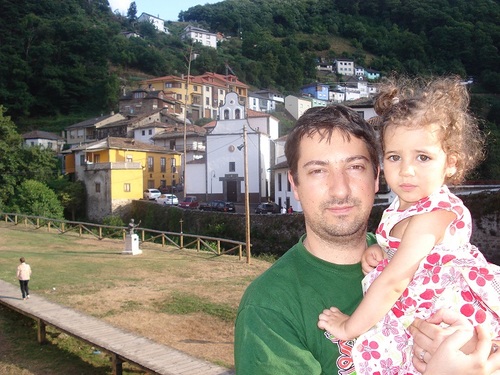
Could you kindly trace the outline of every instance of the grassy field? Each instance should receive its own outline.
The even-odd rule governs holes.
[[[195,356],[229,368],[233,368],[233,327],[238,303],[245,288],[253,279],[269,267],[270,263],[254,258],[251,266],[233,256],[215,256],[211,253],[177,249],[151,244],[142,245],[143,254],[135,256],[121,254],[124,246],[122,241],[108,240],[80,237],[75,234],[63,235],[0,223],[0,278],[17,286],[15,271],[22,255],[31,266],[33,273],[30,283],[31,292],[99,318],[116,325]],[[109,359],[86,344],[51,329],[48,332],[49,345],[39,346],[36,340],[36,327],[32,320],[0,307],[0,373],[13,375],[94,374],[111,374]],[[124,374],[143,374],[138,370],[125,364]]]

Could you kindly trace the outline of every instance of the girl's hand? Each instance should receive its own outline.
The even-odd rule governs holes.
[[[319,328],[327,331],[337,339],[346,340],[353,339],[353,337],[350,337],[346,329],[349,316],[343,313],[338,309],[334,307],[329,308],[331,309],[325,309],[319,316],[318,326]]]
[[[372,271],[379,263],[381,261],[386,257],[382,249],[377,245],[372,245],[365,250],[362,256],[361,263],[363,272],[365,275]]]

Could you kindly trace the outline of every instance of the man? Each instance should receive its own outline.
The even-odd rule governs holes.
[[[319,312],[332,305],[350,315],[362,299],[361,281],[364,277],[360,263],[361,256],[367,246],[375,242],[374,236],[366,233],[368,220],[378,187],[379,155],[378,143],[373,129],[355,111],[340,105],[310,109],[300,118],[287,138],[285,152],[289,166],[289,179],[296,199],[301,202],[305,221],[306,235],[280,259],[249,286],[241,301],[235,328],[235,365],[237,375],[334,374],[352,375],[355,371],[350,355],[353,342],[341,342],[325,335],[317,326]],[[432,351],[427,339],[419,341],[419,349],[429,363]],[[426,322],[422,322],[424,332]]]

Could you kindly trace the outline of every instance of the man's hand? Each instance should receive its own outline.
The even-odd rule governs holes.
[[[465,317],[458,313],[443,308],[426,321],[417,318],[410,328],[410,331],[414,339],[413,354],[413,364],[420,373],[431,375],[468,375],[493,374],[495,370],[500,369],[500,355],[497,350],[493,351],[492,341],[485,329],[479,326],[475,329]],[[449,326],[446,327],[440,326],[441,322]]]

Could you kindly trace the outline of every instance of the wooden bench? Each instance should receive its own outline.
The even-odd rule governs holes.
[[[199,359],[136,334],[129,332],[93,317],[50,301],[31,293],[29,300],[23,301],[18,287],[4,281],[0,279],[0,303],[16,311],[33,319],[37,322],[37,336],[39,344],[46,342],[46,329],[47,325],[96,347],[111,356],[113,375],[122,375],[122,362],[128,362],[151,374],[174,375],[234,375],[235,372]]]

